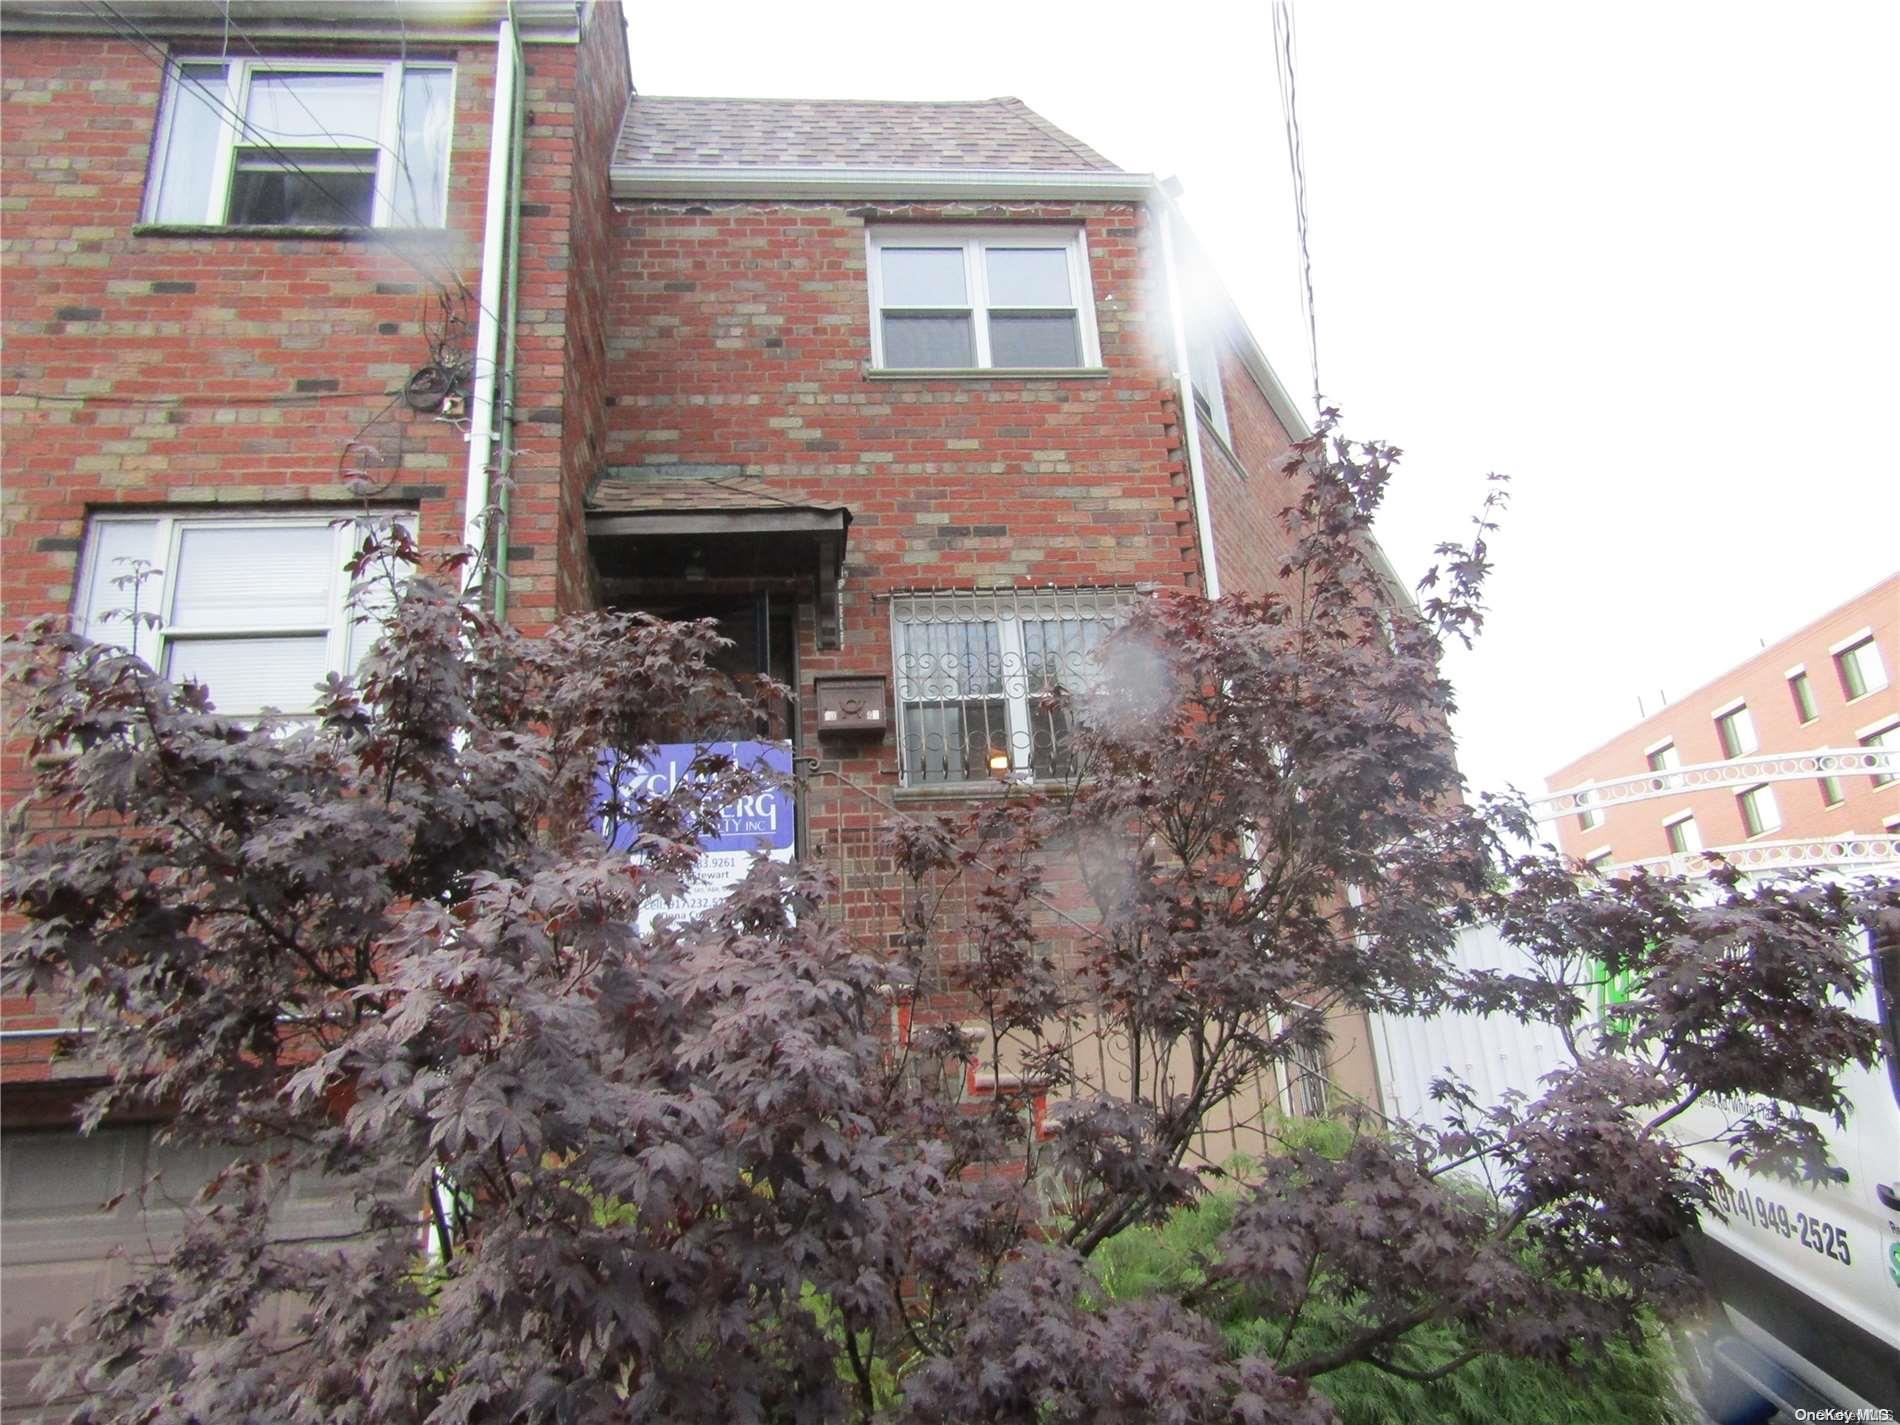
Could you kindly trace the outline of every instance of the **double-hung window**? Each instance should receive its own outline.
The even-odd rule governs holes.
[[[1069,747],[1073,710],[1052,699],[1059,691],[1084,695],[1100,676],[1097,649],[1129,609],[1130,595],[1124,590],[1064,591],[905,594],[893,600],[893,633],[898,695],[900,756],[906,786],[974,782],[999,774],[1051,778],[1070,776],[1076,771]]]
[[[1804,667],[1798,666],[1789,670],[1786,675],[1790,694],[1799,722],[1805,725],[1818,717],[1818,710],[1810,681]]]
[[[869,234],[873,367],[883,369],[1069,369],[1095,366],[1099,362],[1085,246],[1080,228],[1017,227],[880,229]]]
[[[453,116],[453,67],[443,64],[275,59],[185,61],[171,67],[158,126],[145,218],[158,223],[275,226],[435,227],[443,225]]]
[[[90,521],[75,602],[75,625],[90,638],[131,650],[173,683],[194,680],[207,686],[220,713],[251,718],[268,709],[293,715],[309,712],[328,673],[349,673],[374,640],[377,630],[349,607],[350,579],[344,568],[365,533],[355,521],[326,513],[289,515],[98,515]]]

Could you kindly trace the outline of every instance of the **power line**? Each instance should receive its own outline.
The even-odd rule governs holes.
[[[1304,166],[1303,141],[1297,113],[1296,54],[1295,29],[1290,0],[1275,0],[1272,11],[1276,70],[1292,182],[1301,271],[1301,290],[1316,413],[1323,408],[1319,372],[1314,291],[1310,245],[1307,184]]]
[[[0,399],[28,399],[49,404],[173,408],[197,406],[250,406],[293,405],[327,401],[354,400],[402,395],[401,389],[377,388],[358,390],[319,391],[255,396],[215,395],[195,396],[139,396],[110,394],[78,395],[21,390],[0,393]]]

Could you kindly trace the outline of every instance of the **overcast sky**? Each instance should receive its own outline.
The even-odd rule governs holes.
[[[1408,453],[1379,533],[1400,573],[1415,580],[1439,538],[1463,538],[1492,469],[1512,475],[1513,504],[1494,546],[1493,614],[1476,653],[1455,660],[1462,761],[1476,785],[1541,791],[1543,776],[1673,698],[1875,583],[1900,564],[1900,460],[1892,427],[1900,402],[1900,84],[1900,5],[1321,3],[1296,3],[1296,75],[1308,184],[1321,385],[1354,436],[1390,440]],[[1185,209],[1290,392],[1312,392],[1298,300],[1296,243],[1268,3],[892,5],[734,1],[665,6],[629,5],[635,86],[651,94],[963,100],[1014,94],[1127,169],[1180,176]]]

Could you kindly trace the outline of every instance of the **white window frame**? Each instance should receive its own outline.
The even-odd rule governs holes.
[[[899,370],[949,374],[970,370],[994,371],[999,377],[1099,368],[1101,360],[1085,230],[1080,226],[1016,225],[927,225],[866,228],[867,264],[871,313],[871,367],[876,370]],[[992,362],[989,326],[990,311],[1054,312],[1062,308],[992,308],[988,302],[987,265],[982,258],[986,247],[1033,248],[1065,251],[1068,259],[1070,287],[1077,319],[1079,358],[1075,367],[998,367]],[[884,311],[881,252],[886,248],[962,248],[968,307],[896,307],[898,312],[959,314],[967,311],[971,315],[973,367],[901,368],[888,366],[884,356],[883,325]]]
[[[1111,630],[1132,611],[1136,594],[1125,588],[1093,587],[1067,590],[995,590],[914,592],[894,595],[891,600],[891,636],[900,776],[905,787],[971,787],[993,781],[993,773],[966,757],[965,780],[910,778],[909,740],[912,735],[906,706],[912,701],[941,704],[1003,701],[1011,778],[1019,780],[1034,776],[1035,742],[1023,625],[1026,618],[1098,621]],[[994,624],[998,631],[1001,693],[992,697],[906,699],[905,661],[910,629],[935,623]]]
[[[1206,416],[1223,443],[1231,448],[1233,440],[1225,395],[1221,364],[1224,342],[1214,329],[1213,320],[1204,318],[1199,326],[1191,328],[1189,334],[1190,388],[1204,409]]]
[[[1718,744],[1724,760],[1734,760],[1759,752],[1760,743],[1751,713],[1745,699],[1735,699],[1712,710],[1710,715],[1715,727]],[[1731,752],[1724,734],[1724,724],[1731,724],[1737,731],[1736,748]]]
[[[1805,726],[1819,719],[1819,706],[1814,694],[1812,681],[1808,676],[1805,664],[1798,664],[1786,670],[1784,674],[1797,715],[1798,724]]]
[[[289,512],[201,512],[123,511],[90,515],[75,580],[72,616],[74,627],[92,639],[131,651],[164,677],[170,645],[200,638],[326,637],[325,673],[350,674],[376,637],[348,608],[351,581],[342,574],[342,566],[358,551],[363,534],[359,516],[334,510]],[[211,527],[265,530],[320,527],[331,529],[336,573],[331,585],[324,622],[266,628],[192,624],[173,632],[169,620],[183,538],[190,529]],[[113,601],[94,606],[91,596],[101,550],[96,531],[110,524],[151,524],[150,575],[136,597],[140,615],[157,614],[161,622],[154,628],[116,618],[102,622],[105,614],[133,607],[133,590],[108,587],[102,596]],[[409,511],[392,511],[372,518],[415,529],[415,514]],[[257,717],[262,708],[225,707],[210,690],[219,713],[241,718]],[[310,707],[277,709],[289,718],[310,713]]]
[[[1646,768],[1653,773],[1662,774],[1659,779],[1662,786],[1672,788],[1682,786],[1682,778],[1668,774],[1680,768],[1681,762],[1679,749],[1672,738],[1665,738],[1646,747],[1643,752]]]
[[[1603,808],[1595,802],[1592,794],[1596,784],[1591,780],[1584,783],[1578,788],[1576,802],[1578,827],[1579,831],[1592,831],[1602,826],[1605,818]]]
[[[1886,718],[1857,730],[1855,734],[1857,742],[1861,747],[1900,750],[1900,716]],[[1891,785],[1900,785],[1900,775],[1884,772],[1873,772],[1870,776],[1872,787],[1876,789]]]
[[[1693,812],[1683,812],[1667,818],[1662,823],[1667,844],[1671,854],[1693,854],[1704,850],[1699,829]],[[1678,827],[1682,832],[1683,845],[1679,848],[1674,844]]]
[[[258,74],[281,73],[377,74],[383,79],[378,132],[371,144],[304,143],[303,147],[335,147],[340,152],[377,152],[371,227],[391,227],[397,171],[403,76],[410,70],[440,71],[450,75],[450,114],[454,114],[456,65],[451,62],[307,59],[290,56],[244,59],[205,55],[175,55],[168,71],[154,139],[143,212],[145,222],[189,220],[162,217],[162,182],[174,137],[174,116],[184,84],[200,82],[184,78],[185,65],[224,65],[223,88],[204,85],[217,106],[218,131],[215,152],[204,157],[213,166],[205,212],[197,222],[210,226],[231,226],[227,217],[238,148],[251,147],[231,116],[247,116],[252,79]],[[437,220],[423,227],[445,226],[453,140],[443,156],[441,190],[436,196]]]
[[[1772,786],[1764,782],[1746,788],[1736,795],[1746,839],[1754,839],[1778,831],[1783,824]]]
[[[1850,703],[1884,690],[1890,685],[1880,650],[1871,629],[1864,629],[1832,646],[1829,650],[1844,697]],[[1853,691],[1854,680],[1861,683],[1860,692]],[[1854,679],[1849,678],[1850,666],[1854,671]]]

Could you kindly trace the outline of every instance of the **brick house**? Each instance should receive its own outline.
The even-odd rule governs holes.
[[[426,547],[482,538],[495,565],[485,587],[524,628],[597,604],[722,619],[733,670],[771,673],[797,694],[775,729],[813,769],[798,802],[798,849],[836,868],[851,930],[878,945],[896,929],[896,892],[874,840],[891,809],[930,814],[1063,769],[1064,733],[1034,701],[1050,679],[1087,677],[1088,651],[1130,601],[1153,589],[1264,592],[1282,561],[1278,458],[1305,424],[1152,176],[1125,172],[1013,99],[918,104],[633,97],[619,6],[598,0],[282,5],[161,0],[132,10],[20,0],[0,11],[7,47],[4,604],[7,625],[54,613],[121,641],[114,560],[145,559],[165,626],[138,650],[159,666],[205,679],[227,711],[293,707],[323,672],[347,670],[358,652],[341,617],[335,515],[364,508],[414,522]],[[24,1370],[20,1337],[116,1271],[103,1250],[141,1228],[129,1215],[102,1228],[86,1207],[142,1177],[154,1149],[141,1125],[120,1125],[82,1143],[62,1131],[85,1067],[48,1063],[56,1006],[5,1005],[8,1261],[8,1371]],[[1338,1021],[1330,1090],[1377,1104],[1363,1016]],[[1317,1076],[1265,1088],[1296,1111],[1325,1105]],[[507,488],[505,514],[471,523],[468,492]],[[4,766],[10,804],[25,772],[15,748]]]
[[[1863,866],[1900,861],[1900,688],[1892,681],[1900,650],[1900,574],[1844,603],[1549,775],[1558,844],[1567,854],[1603,867],[1687,860],[1705,850],[1719,850],[1739,865]]]

